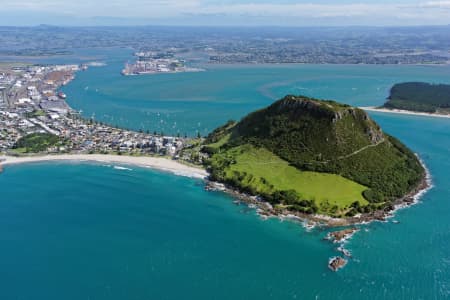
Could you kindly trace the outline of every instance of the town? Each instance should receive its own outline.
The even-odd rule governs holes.
[[[138,58],[135,63],[130,65],[128,62],[122,72],[123,75],[140,75],[144,74],[167,73],[192,72],[201,71],[201,69],[191,68],[187,67],[184,61],[174,57],[173,53],[168,52],[162,53],[158,53],[150,51],[145,52],[138,52],[133,55]]]
[[[166,72],[174,62],[173,68],[179,68],[178,63],[189,62],[189,64],[207,68],[211,64],[253,64],[276,63],[331,64],[450,64],[450,31],[448,26],[421,27],[420,29],[398,27],[388,28],[369,27],[299,28],[237,28],[201,28],[151,27],[130,27],[118,29],[105,27],[100,29],[95,27],[59,28],[56,32],[53,27],[43,26],[18,29],[13,27],[1,27],[0,57],[11,58],[16,61],[17,57],[31,57],[35,58],[56,56],[77,58],[80,49],[90,48],[113,47],[131,49],[136,52],[136,62],[130,62],[125,70],[125,74],[154,73]],[[151,60],[168,59],[170,61],[161,61],[151,67]]]
[[[163,155],[178,159],[183,153],[183,149],[193,140],[186,137],[175,137],[141,131],[137,132],[113,127],[88,119],[81,117],[80,113],[70,108],[66,102],[66,95],[57,89],[74,79],[75,72],[87,69],[88,65],[63,65],[43,66],[33,65],[7,64],[0,67],[0,153],[12,155],[20,155],[37,152],[54,153],[97,153],[108,154],[106,153],[137,155]],[[184,158],[190,160],[189,152]],[[97,66],[101,64],[94,63],[88,66]],[[33,141],[27,144],[27,139]]]

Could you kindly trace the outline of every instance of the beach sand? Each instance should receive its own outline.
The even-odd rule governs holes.
[[[407,115],[424,116],[428,117],[445,118],[450,118],[450,114],[441,114],[433,113],[417,112],[405,110],[394,109],[390,109],[373,107],[358,107],[366,111],[370,111],[386,113],[401,114]]]
[[[145,167],[166,171],[179,175],[197,178],[204,178],[208,176],[208,173],[202,169],[188,166],[175,161],[164,158],[141,156],[112,155],[94,154],[63,154],[59,155],[34,156],[24,157],[0,156],[0,165],[5,166],[15,164],[51,161],[77,161],[81,162],[86,161],[90,161],[106,163],[115,163]]]

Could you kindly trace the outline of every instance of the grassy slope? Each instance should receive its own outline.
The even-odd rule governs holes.
[[[332,102],[322,101],[301,97],[288,96],[264,109],[251,113],[236,125],[229,143],[234,146],[249,143],[259,147],[263,147],[301,170],[341,175],[350,180],[371,188],[371,194],[365,193],[366,199],[373,203],[388,202],[404,195],[417,185],[423,174],[423,169],[414,154],[399,142],[383,133],[378,125],[368,117],[364,111],[358,109]]]
[[[220,160],[227,157],[232,159],[235,163],[226,168],[226,177],[230,179],[233,175],[233,171],[244,172],[253,175],[251,179],[247,178],[244,180],[244,184],[251,185],[256,188],[257,192],[268,192],[272,189],[279,190],[288,190],[293,189],[304,199],[315,199],[317,205],[321,208],[321,204],[328,201],[329,205],[336,205],[341,209],[348,207],[352,202],[359,201],[363,206],[369,203],[363,198],[362,193],[367,188],[350,180],[346,179],[339,175],[305,171],[301,171],[296,168],[291,166],[285,161],[263,148],[258,149],[249,145],[243,145],[215,155],[212,164],[219,164]],[[261,178],[265,179],[266,183],[262,183]]]
[[[424,171],[416,156],[398,140],[383,133],[379,126],[367,116],[364,111],[334,102],[311,99],[303,97],[287,96],[264,109],[253,112],[237,123],[230,122],[218,128],[206,139],[203,151],[211,156],[209,164],[212,178],[239,188],[253,195],[260,195],[273,204],[289,205],[293,210],[308,213],[320,212],[335,216],[350,216],[360,212],[367,213],[376,209],[389,206],[391,202],[415,188],[422,178]],[[351,203],[354,209],[346,209]]]
[[[226,144],[230,139],[231,135],[231,133],[228,133],[222,138],[216,142],[214,143],[208,144],[209,147],[218,149],[219,148]]]

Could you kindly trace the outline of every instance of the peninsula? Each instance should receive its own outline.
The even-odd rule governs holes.
[[[155,74],[164,73],[174,73],[191,72],[195,72],[204,71],[201,69],[187,67],[184,60],[179,59],[174,57],[174,54],[170,52],[162,53],[158,53],[150,51],[146,52],[139,52],[135,53],[136,61],[131,64],[127,63],[121,73],[126,76],[133,75]]]
[[[377,111],[391,113],[405,114],[426,116],[450,118],[450,85],[446,84],[432,84],[420,82],[408,82],[395,85],[391,88],[387,103],[380,107],[363,107],[362,109],[370,111]]]
[[[396,139],[384,133],[378,125],[362,110],[332,101],[323,101],[305,97],[287,96],[268,107],[250,114],[239,122],[229,122],[213,131],[206,139],[175,136],[116,128],[82,117],[68,106],[62,93],[58,92],[59,87],[72,79],[79,66],[24,66],[16,70],[8,69],[4,71],[2,82],[4,87],[0,109],[0,152],[4,155],[2,164],[48,160],[90,160],[148,166],[180,173],[190,173],[197,177],[206,177],[207,173],[198,169],[186,169],[186,165],[206,167],[211,181],[223,183],[236,190],[250,195],[264,215],[294,215],[310,220],[318,220],[332,226],[351,224],[377,219],[383,219],[398,203],[412,202],[411,197],[426,186],[425,171],[417,157]]]
[[[251,113],[239,122],[231,121],[213,131],[206,139],[176,136],[117,128],[83,117],[66,104],[66,96],[58,89],[74,78],[75,72],[85,69],[79,65],[64,66],[36,66],[6,67],[0,79],[2,86],[0,97],[0,173],[5,165],[49,161],[95,161],[121,170],[130,165],[153,168],[195,178],[207,179],[207,189],[219,188],[256,207],[262,217],[275,216],[307,220],[309,224],[321,223],[330,226],[341,226],[375,220],[384,220],[398,204],[412,204],[415,195],[427,187],[426,172],[418,158],[399,141],[385,133],[363,110],[332,101],[325,101],[299,96],[287,96],[264,109]],[[340,245],[337,249],[347,258],[352,254],[342,244],[358,230],[353,228],[334,232],[328,235],[327,239]],[[335,272],[347,264],[346,258],[338,256],[330,259],[328,267]]]
[[[211,180],[223,183],[233,189],[252,195],[265,204],[259,207],[264,215],[294,215],[314,220],[326,221],[328,225],[344,225],[377,219],[382,219],[400,203],[412,202],[412,196],[427,186],[425,169],[415,154],[395,138],[385,133],[363,110],[332,101],[325,101],[299,96],[287,96],[268,107],[250,114],[237,123],[231,121],[218,128],[207,137],[202,150],[209,158],[205,161]]]
[[[167,171],[182,175],[200,178],[206,177],[207,173],[201,167],[192,167],[199,159],[197,153],[190,148],[201,140],[197,139],[178,136],[168,136],[163,133],[126,130],[121,128],[117,128],[98,122],[93,119],[85,119],[76,111],[70,108],[66,101],[66,95],[59,91],[60,87],[70,82],[78,71],[85,70],[88,66],[99,66],[99,62],[85,65],[27,65],[9,64],[1,66],[0,71],[0,173],[5,165],[44,161],[58,161],[62,160],[79,161],[92,161],[149,167]]]

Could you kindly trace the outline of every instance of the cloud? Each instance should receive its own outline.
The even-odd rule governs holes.
[[[38,12],[67,14],[71,14],[79,16],[112,16],[121,17],[146,16],[150,17],[161,16],[174,16],[186,10],[196,9],[200,7],[200,0],[185,0],[181,1],[177,0],[113,0],[82,0],[72,1],[50,0],[32,0],[16,1],[6,0],[0,7],[0,11]]]
[[[255,2],[231,0],[226,1],[200,0],[82,0],[73,1],[52,0],[3,0],[0,8],[0,12],[16,11],[21,12],[47,13],[89,17],[146,18],[150,20],[169,18],[174,19],[186,16],[202,18],[206,16],[216,16],[232,18],[240,18],[277,19],[281,22],[284,18],[321,19],[341,19],[344,24],[350,19],[369,20],[377,25],[377,19],[385,23],[391,20],[406,20],[418,24],[446,24],[450,18],[450,1],[429,1],[405,3],[405,1],[399,2],[364,2],[360,1],[352,3],[346,2],[340,4],[336,1],[329,3],[299,2],[278,2],[273,1]]]
[[[450,1],[429,1],[427,2],[421,3],[420,7],[431,8],[436,8],[440,9],[444,8],[445,9],[449,9],[450,7]]]
[[[203,14],[218,14],[237,15],[253,17],[284,18],[295,17],[312,19],[339,18],[343,19],[350,18],[368,18],[372,20],[383,20],[390,19],[394,20],[409,19],[416,19],[418,24],[422,22],[427,23],[431,21],[440,22],[445,25],[450,19],[450,12],[446,8],[450,8],[450,1],[433,1],[421,3],[418,5],[406,5],[402,3],[383,3],[379,4],[359,3],[337,4],[321,4],[309,3],[287,4],[274,4],[270,3],[264,4],[253,3],[245,4],[223,5],[214,5],[200,8],[199,11]]]
[[[201,9],[202,13],[224,13],[234,15],[244,14],[251,16],[263,16],[272,17],[276,16],[299,17],[345,17],[369,15],[376,13],[386,12],[386,7],[381,5],[361,4],[347,4],[343,5],[329,4],[260,4],[252,3],[250,4],[243,4],[214,6],[206,7]]]

